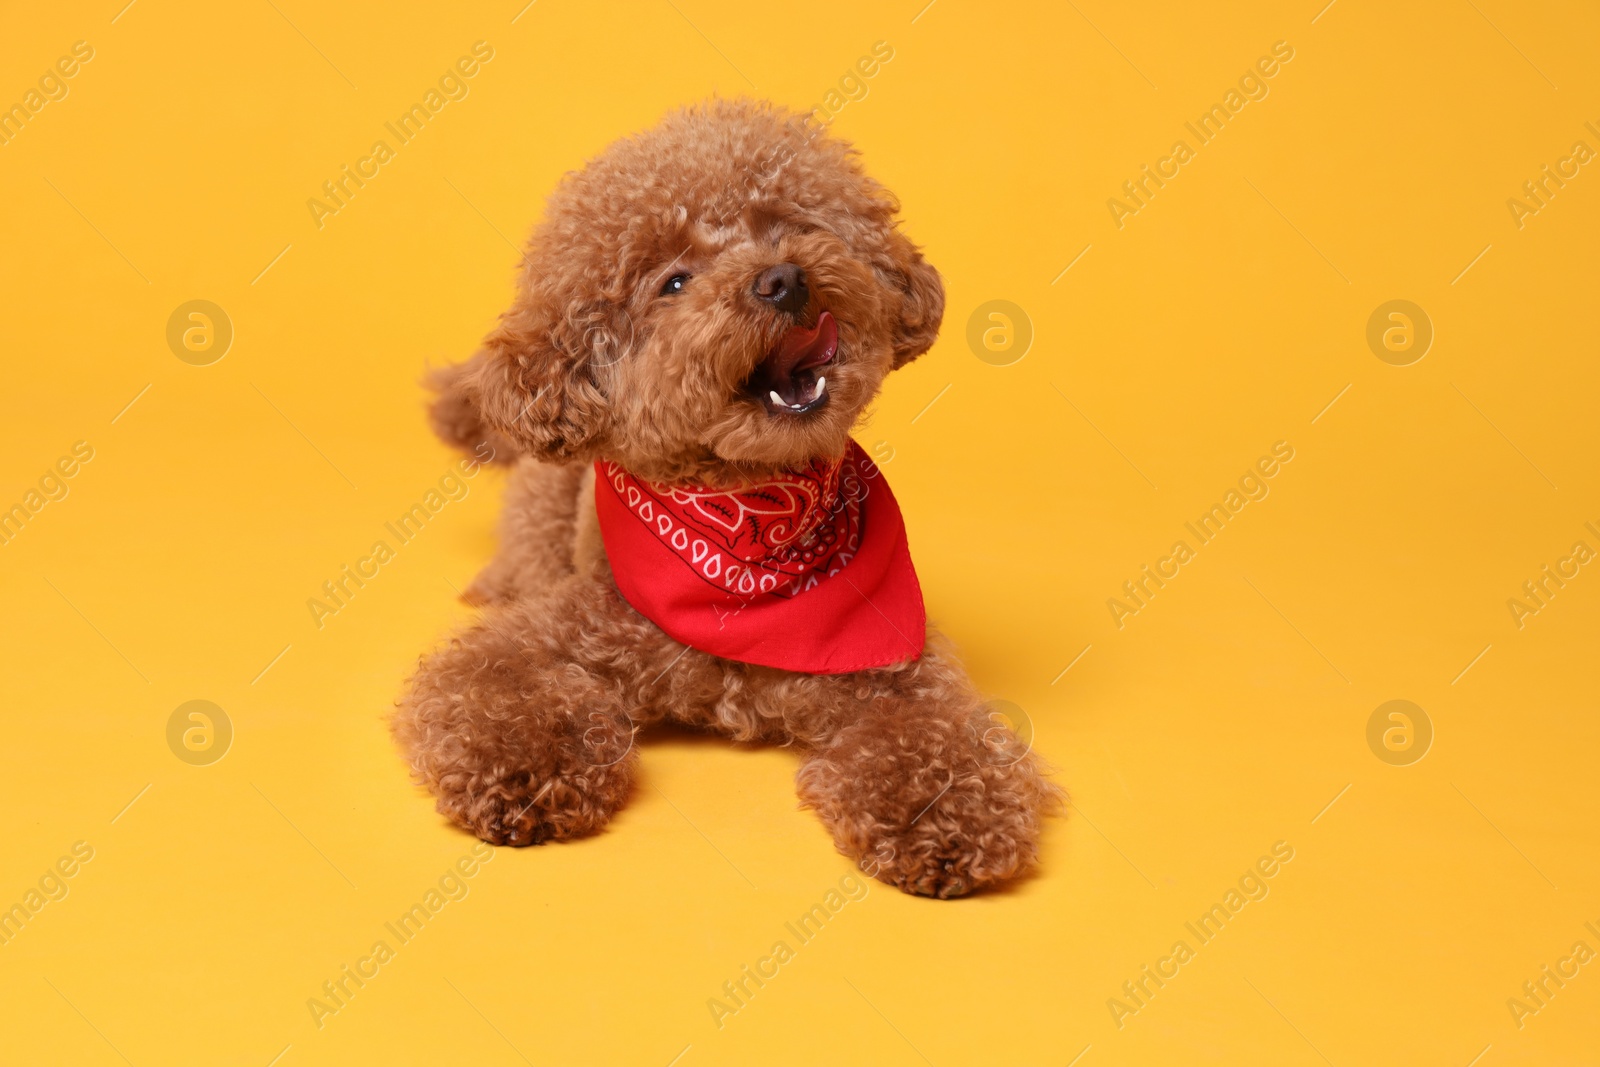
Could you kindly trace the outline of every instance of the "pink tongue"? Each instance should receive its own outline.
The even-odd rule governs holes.
[[[830,360],[836,347],[837,335],[837,324],[829,312],[822,311],[815,326],[808,330],[796,327],[787,332],[773,358],[773,370],[783,377],[789,377],[797,370],[823,364]]]

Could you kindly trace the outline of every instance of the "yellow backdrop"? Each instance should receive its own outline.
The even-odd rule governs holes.
[[[1543,1064],[1587,1062],[1600,1036],[1600,869],[1594,830],[1600,523],[1594,305],[1600,225],[1598,16],[1579,2],[1123,4],[827,3],[795,7],[688,0],[368,6],[103,2],[15,7],[0,17],[0,292],[4,748],[0,778],[0,1060],[86,1064],[1137,1064]],[[882,460],[904,509],[931,612],[962,646],[977,680],[1057,768],[1075,802],[1046,832],[1042,875],[1004,893],[940,903],[858,883],[792,789],[796,756],[677,733],[645,740],[639,794],[607,834],[573,845],[493,852],[446,826],[408,782],[382,720],[419,653],[469,614],[455,596],[491,553],[500,473],[449,480],[455,460],[424,428],[418,377],[427,365],[466,357],[509,300],[517,247],[558,177],[614,138],[711,93],[765,96],[826,117],[904,201],[906,227],[945,275],[949,301],[942,341],[891,382],[859,439]],[[395,554],[331,614],[306,606],[383,539]],[[433,517],[403,546],[384,525],[421,501]],[[759,985],[747,976],[782,940],[793,953]],[[787,926],[818,905],[827,922],[804,939]]]

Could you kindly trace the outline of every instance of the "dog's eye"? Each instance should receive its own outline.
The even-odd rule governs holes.
[[[690,277],[688,274],[676,274],[667,280],[660,293],[664,296],[675,295],[683,292]]]

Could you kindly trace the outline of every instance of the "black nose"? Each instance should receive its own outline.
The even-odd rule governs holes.
[[[766,269],[757,276],[753,285],[754,294],[762,300],[770,303],[778,310],[795,316],[803,312],[809,300],[804,271],[796,264],[784,263]]]

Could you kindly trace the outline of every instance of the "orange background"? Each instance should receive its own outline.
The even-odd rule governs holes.
[[[1581,140],[1600,150],[1595,11],[1578,3],[1230,4],[1224,12],[1119,5],[817,4],[795,10],[698,0],[337,7],[284,0],[227,6],[118,1],[12,9],[0,34],[0,105],[24,96],[81,39],[95,52],[0,152],[0,342],[10,386],[0,404],[0,508],[17,503],[81,440],[94,454],[0,551],[5,744],[0,760],[0,907],[19,902],[78,841],[94,852],[0,951],[0,1058],[23,1063],[1050,1064],[1542,1064],[1595,1062],[1600,972],[1587,964],[1519,1027],[1506,1002],[1600,927],[1595,681],[1600,577],[1589,563],[1521,626],[1506,603],[1600,527],[1594,305],[1600,178],[1587,163],[1532,216],[1506,205]],[[305,604],[452,467],[420,415],[423,367],[467,356],[510,299],[515,251],[559,175],[672,106],[719,92],[817,106],[880,40],[895,53],[832,120],[904,203],[905,226],[945,275],[950,306],[935,350],[891,380],[860,440],[887,460],[931,609],[987,692],[1014,704],[1075,803],[1046,833],[1042,874],[1006,893],[935,903],[872,884],[719,1029],[706,1004],[853,869],[794,798],[795,755],[673,733],[645,738],[639,795],[604,836],[569,845],[498,852],[340,1011],[316,1024],[307,1005],[472,849],[409,784],[382,722],[418,654],[470,615],[454,597],[491,554],[500,474],[482,473],[320,630]],[[481,39],[494,58],[320,230],[305,204]],[[1294,457],[1120,629],[1107,605],[1280,440]],[[1294,857],[1135,1014],[1107,1007],[1280,840]],[[221,307],[235,334],[223,359],[196,367],[167,346],[168,317],[196,298]],[[1422,359],[1396,367],[1368,348],[1368,317],[1397,298],[1420,307],[1435,335]],[[173,710],[197,698],[221,707],[234,735],[221,761],[190,766],[167,743]],[[1185,130],[1281,40],[1294,54],[1205,146]],[[1389,700],[1413,701],[1433,734],[1427,754],[1368,747],[1368,719]],[[1013,303],[1033,332],[1026,352],[969,346],[969,320],[994,299]],[[1195,154],[1119,228],[1107,203],[1184,138]]]

